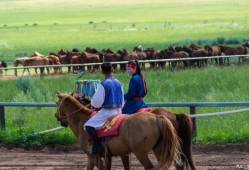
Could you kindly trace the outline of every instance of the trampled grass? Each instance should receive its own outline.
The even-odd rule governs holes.
[[[248,66],[233,66],[220,68],[212,66],[200,69],[193,69],[178,71],[161,70],[153,71],[142,71],[145,76],[148,88],[148,93],[144,100],[147,102],[238,102],[249,101],[248,94],[248,84],[249,78],[247,75]],[[31,136],[35,133],[60,126],[54,117],[56,108],[12,107],[5,107],[6,127],[6,131],[0,131],[0,142],[6,143],[30,145],[35,145],[53,143],[69,143],[76,142],[73,134],[67,129],[38,136]],[[79,79],[77,75],[72,74],[67,76],[49,77],[32,77],[30,83],[31,89],[25,94],[17,85],[18,80],[11,80],[1,81],[0,91],[4,92],[1,96],[1,101],[6,102],[56,102],[56,91],[71,93],[75,89],[74,81]],[[249,130],[247,121],[249,117],[248,112],[212,117],[205,117],[197,118],[197,136],[194,137],[194,142],[204,144],[217,143],[240,142],[248,141],[249,137]],[[232,110],[241,109],[241,107],[197,107],[197,114],[211,113]],[[125,93],[128,87],[128,82],[130,78],[127,73],[115,73],[115,75],[123,84]],[[83,75],[83,79],[103,79],[100,73],[93,74],[87,73]],[[175,107],[177,108],[165,108],[178,113],[189,113],[189,108]]]

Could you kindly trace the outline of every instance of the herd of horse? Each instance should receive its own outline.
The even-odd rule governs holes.
[[[223,55],[227,56],[236,55],[238,59],[238,63],[245,63],[248,50],[249,46],[249,41],[237,46],[227,46],[223,45],[211,46],[207,45],[203,47],[193,44],[186,46],[180,46],[174,47],[171,45],[164,49],[160,50],[152,48],[143,48],[142,45],[136,46],[131,52],[126,49],[121,49],[113,52],[110,48],[106,49],[103,49],[99,51],[94,48],[88,47],[81,51],[77,49],[74,49],[70,51],[65,49],[61,49],[57,52],[51,52],[47,55],[43,55],[35,51],[31,56],[19,58],[14,59],[14,67],[18,67],[19,65],[26,66],[35,66],[35,71],[37,74],[37,69],[40,68],[40,74],[44,74],[44,68],[49,75],[51,64],[54,70],[53,74],[58,74],[62,73],[62,67],[59,65],[76,64],[72,67],[68,65],[68,72],[72,72],[85,71],[94,72],[99,70],[99,65],[91,65],[91,63],[116,62],[132,60],[136,59],[141,61],[144,60],[151,60],[150,65],[150,69],[155,69],[159,68],[164,69],[166,66],[166,60],[159,61],[162,59],[173,59],[168,61],[171,69],[180,68],[201,67],[207,65],[209,59],[208,57],[212,56],[211,61],[215,61],[216,64],[219,65],[229,64],[229,57],[220,57]],[[115,70],[125,71],[125,63],[120,63],[119,68],[117,64],[113,65]],[[145,63],[141,62],[141,68],[145,70]],[[28,69],[23,69],[23,75],[26,70],[30,73]],[[15,69],[15,76],[17,76],[17,69]],[[196,57],[201,57],[200,59],[196,59]],[[82,65],[86,64],[87,66]]]
[[[192,120],[188,114],[176,114],[161,108],[153,110],[149,112],[141,112],[126,116],[119,127],[117,136],[111,137],[101,140],[101,152],[96,155],[89,154],[89,137],[83,129],[83,124],[90,119],[91,114],[95,111],[89,107],[90,100],[86,97],[79,99],[74,93],[68,94],[57,92],[58,101],[57,104],[57,111],[54,115],[60,123],[65,127],[70,127],[70,128],[77,139],[81,148],[88,155],[87,170],[93,170],[95,166],[99,169],[111,170],[112,160],[112,156],[119,156],[123,164],[125,170],[130,170],[130,165],[129,154],[133,153],[141,164],[146,170],[152,169],[165,170],[169,170],[174,165],[176,170],[197,170],[192,157],[192,135],[193,131],[192,124]],[[155,168],[154,166],[149,158],[149,154],[152,150],[158,162],[157,166]]]

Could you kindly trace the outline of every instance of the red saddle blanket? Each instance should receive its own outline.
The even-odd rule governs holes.
[[[99,138],[110,137],[117,136],[118,134],[118,130],[123,120],[127,115],[125,114],[120,114],[118,115],[113,117],[109,119],[105,123],[98,131],[97,129],[97,133]],[[95,112],[93,113],[92,113],[91,117],[95,114],[97,113]]]
[[[149,107],[145,108],[140,108],[137,112],[137,113],[140,112],[151,112],[151,108],[147,108]]]
[[[128,114],[120,114],[118,115],[113,117],[109,119],[108,120],[97,132],[99,138],[111,137],[119,135],[118,134],[118,130],[123,120],[127,115]],[[149,112],[152,110],[149,108],[142,108],[137,111],[138,112]],[[98,112],[93,112],[91,116],[91,117],[97,113]]]

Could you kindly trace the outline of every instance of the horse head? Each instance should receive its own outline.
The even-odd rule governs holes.
[[[7,63],[4,61],[2,61],[1,64],[1,66],[7,68]]]
[[[249,42],[247,42],[249,41],[245,42],[242,46],[249,48]]]
[[[71,95],[73,94],[69,94],[57,92],[58,101],[57,102],[57,110],[55,114],[55,118],[60,122],[61,126],[67,127],[69,124],[70,119],[71,119],[76,115],[79,113],[83,112],[85,113],[80,115],[87,115],[87,118],[86,118],[88,121],[90,114],[93,112],[85,106],[80,103],[76,98]]]

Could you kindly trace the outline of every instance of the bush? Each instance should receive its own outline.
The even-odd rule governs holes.
[[[17,82],[17,87],[25,93],[27,93],[30,89],[33,83],[33,82],[30,76],[21,76],[23,77],[18,77]]]
[[[216,39],[217,43],[218,44],[224,44],[225,38],[223,37],[219,37]]]

